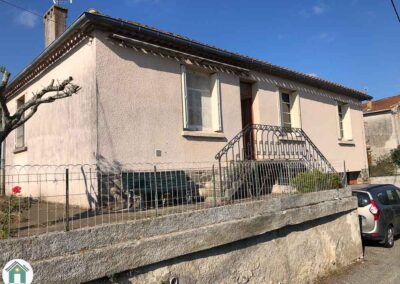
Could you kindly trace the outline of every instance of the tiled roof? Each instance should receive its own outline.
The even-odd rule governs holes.
[[[25,79],[26,82],[20,83],[24,78],[34,70],[39,70],[41,66],[48,65],[45,60],[54,57],[53,55],[75,30],[84,32],[92,30],[91,26],[101,28],[127,36],[137,37],[138,39],[165,46],[169,48],[174,49],[201,56],[229,64],[235,66],[257,71],[295,81],[318,88],[353,97],[361,101],[373,98],[362,91],[347,87],[337,83],[326,80],[280,66],[264,61],[202,43],[174,33],[167,32],[148,26],[131,21],[124,20],[107,16],[97,12],[85,12],[57,39],[48,47],[27,67],[19,74],[14,79],[8,86],[9,94],[13,93],[19,88],[33,78]]]
[[[387,110],[397,106],[400,105],[400,95],[395,95],[397,96],[387,97],[379,100],[367,102],[362,105],[363,112],[366,113],[380,111]]]

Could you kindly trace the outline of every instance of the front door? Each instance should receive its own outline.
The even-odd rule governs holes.
[[[240,87],[241,106],[242,124],[242,128],[244,128],[248,125],[253,123],[253,117],[252,106],[253,102],[252,91],[252,85],[249,83],[240,82]],[[252,145],[253,138],[253,134],[249,132],[243,138],[243,158],[250,159],[254,158],[254,153]]]

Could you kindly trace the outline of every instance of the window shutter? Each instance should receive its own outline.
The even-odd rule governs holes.
[[[187,92],[186,73],[186,67],[185,65],[181,65],[181,74],[182,94],[182,99],[183,119],[183,127],[184,129],[188,129],[188,103]]]
[[[211,77],[213,85],[212,90],[213,101],[214,101],[213,115],[215,115],[214,126],[214,130],[222,132],[222,118],[221,101],[221,97],[220,82],[219,75],[220,74],[216,73],[211,76]]]

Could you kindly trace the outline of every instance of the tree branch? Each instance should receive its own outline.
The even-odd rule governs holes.
[[[3,74],[1,83],[0,84],[0,106],[3,111],[5,118],[8,118],[10,114],[6,103],[7,103],[5,92],[8,82],[10,75],[10,74],[4,67],[0,66],[0,73],[2,73]]]

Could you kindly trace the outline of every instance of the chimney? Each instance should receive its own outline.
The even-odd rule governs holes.
[[[68,10],[64,8],[57,5],[53,5],[44,15],[43,17],[45,37],[45,48],[46,48],[63,33],[66,29],[66,22]]]
[[[372,109],[372,102],[370,99],[367,103],[367,109],[368,111]]]

